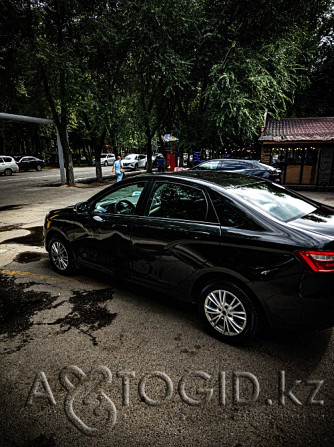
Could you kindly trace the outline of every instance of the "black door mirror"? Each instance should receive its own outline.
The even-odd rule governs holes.
[[[75,211],[79,214],[84,214],[88,213],[90,209],[90,205],[89,202],[80,202],[75,205]]]

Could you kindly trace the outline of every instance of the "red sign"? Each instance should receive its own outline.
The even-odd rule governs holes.
[[[167,151],[166,150],[167,165],[169,166],[169,170],[172,172],[174,171],[175,167],[175,154],[173,152]]]

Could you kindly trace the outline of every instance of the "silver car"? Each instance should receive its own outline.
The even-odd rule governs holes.
[[[107,166],[111,166],[114,164],[115,160],[115,155],[110,153],[102,153],[100,159],[101,166],[102,165]]]
[[[5,155],[0,155],[0,174],[4,175],[9,176],[13,174],[13,172],[19,172],[19,168],[16,162],[13,157]]]

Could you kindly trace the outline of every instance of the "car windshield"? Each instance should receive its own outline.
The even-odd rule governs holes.
[[[295,195],[291,192],[281,187],[274,184],[260,183],[256,183],[233,189],[234,194],[245,202],[254,206],[261,211],[265,211],[273,217],[285,222],[287,222],[304,216],[315,211],[317,208],[305,200]]]
[[[130,155],[126,155],[124,158],[124,160],[130,160],[135,159],[136,155],[134,154],[128,154]]]

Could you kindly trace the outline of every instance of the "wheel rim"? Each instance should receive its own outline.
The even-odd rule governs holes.
[[[57,241],[56,241],[52,243],[50,254],[51,252],[51,257],[54,264],[59,270],[63,271],[67,269],[69,264],[69,260],[68,253],[65,246],[61,242]]]
[[[238,297],[230,292],[225,290],[214,290],[207,295],[204,302],[204,309],[206,318],[214,329],[223,334],[231,337],[239,335],[244,331],[247,323],[247,313],[242,303]]]
[[[37,169],[36,167],[37,171],[41,171],[42,169],[43,168],[39,165],[37,165]]]
[[[9,169],[5,169],[4,173],[6,176],[10,176],[12,173],[13,172]]]

